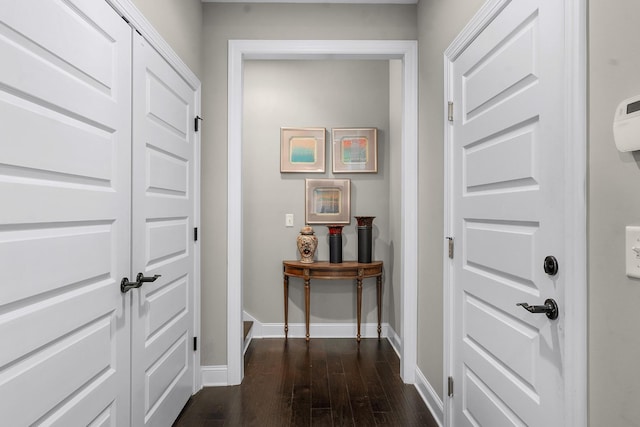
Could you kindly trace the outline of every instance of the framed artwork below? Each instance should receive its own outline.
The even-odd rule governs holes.
[[[305,179],[305,222],[308,224],[350,224],[350,179]]]
[[[280,172],[325,173],[325,128],[297,128],[281,127],[281,161]]]
[[[332,128],[333,154],[333,173],[377,173],[377,128]]]

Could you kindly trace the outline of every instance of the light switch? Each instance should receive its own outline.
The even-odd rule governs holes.
[[[627,226],[626,229],[625,245],[626,267],[626,273],[628,277],[640,278],[640,226]]]
[[[294,218],[293,214],[285,214],[285,226],[288,227],[293,227],[294,225]]]

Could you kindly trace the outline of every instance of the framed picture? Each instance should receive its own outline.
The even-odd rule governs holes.
[[[332,130],[333,152],[333,173],[377,173],[377,128],[337,128]]]
[[[305,179],[305,222],[308,224],[350,224],[350,179]]]
[[[280,172],[288,172],[325,173],[325,128],[295,128],[281,127],[281,161]]]

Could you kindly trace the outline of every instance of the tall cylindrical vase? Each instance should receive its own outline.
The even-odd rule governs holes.
[[[358,263],[372,263],[372,224],[375,217],[373,216],[356,216],[357,223],[358,245]]]
[[[344,226],[340,225],[328,225],[329,235],[330,263],[342,263],[343,260],[342,255],[342,230]]]

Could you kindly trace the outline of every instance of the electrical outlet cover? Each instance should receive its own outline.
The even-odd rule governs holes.
[[[628,277],[640,278],[640,226],[627,226],[625,234],[625,246],[626,268],[626,273]]]

